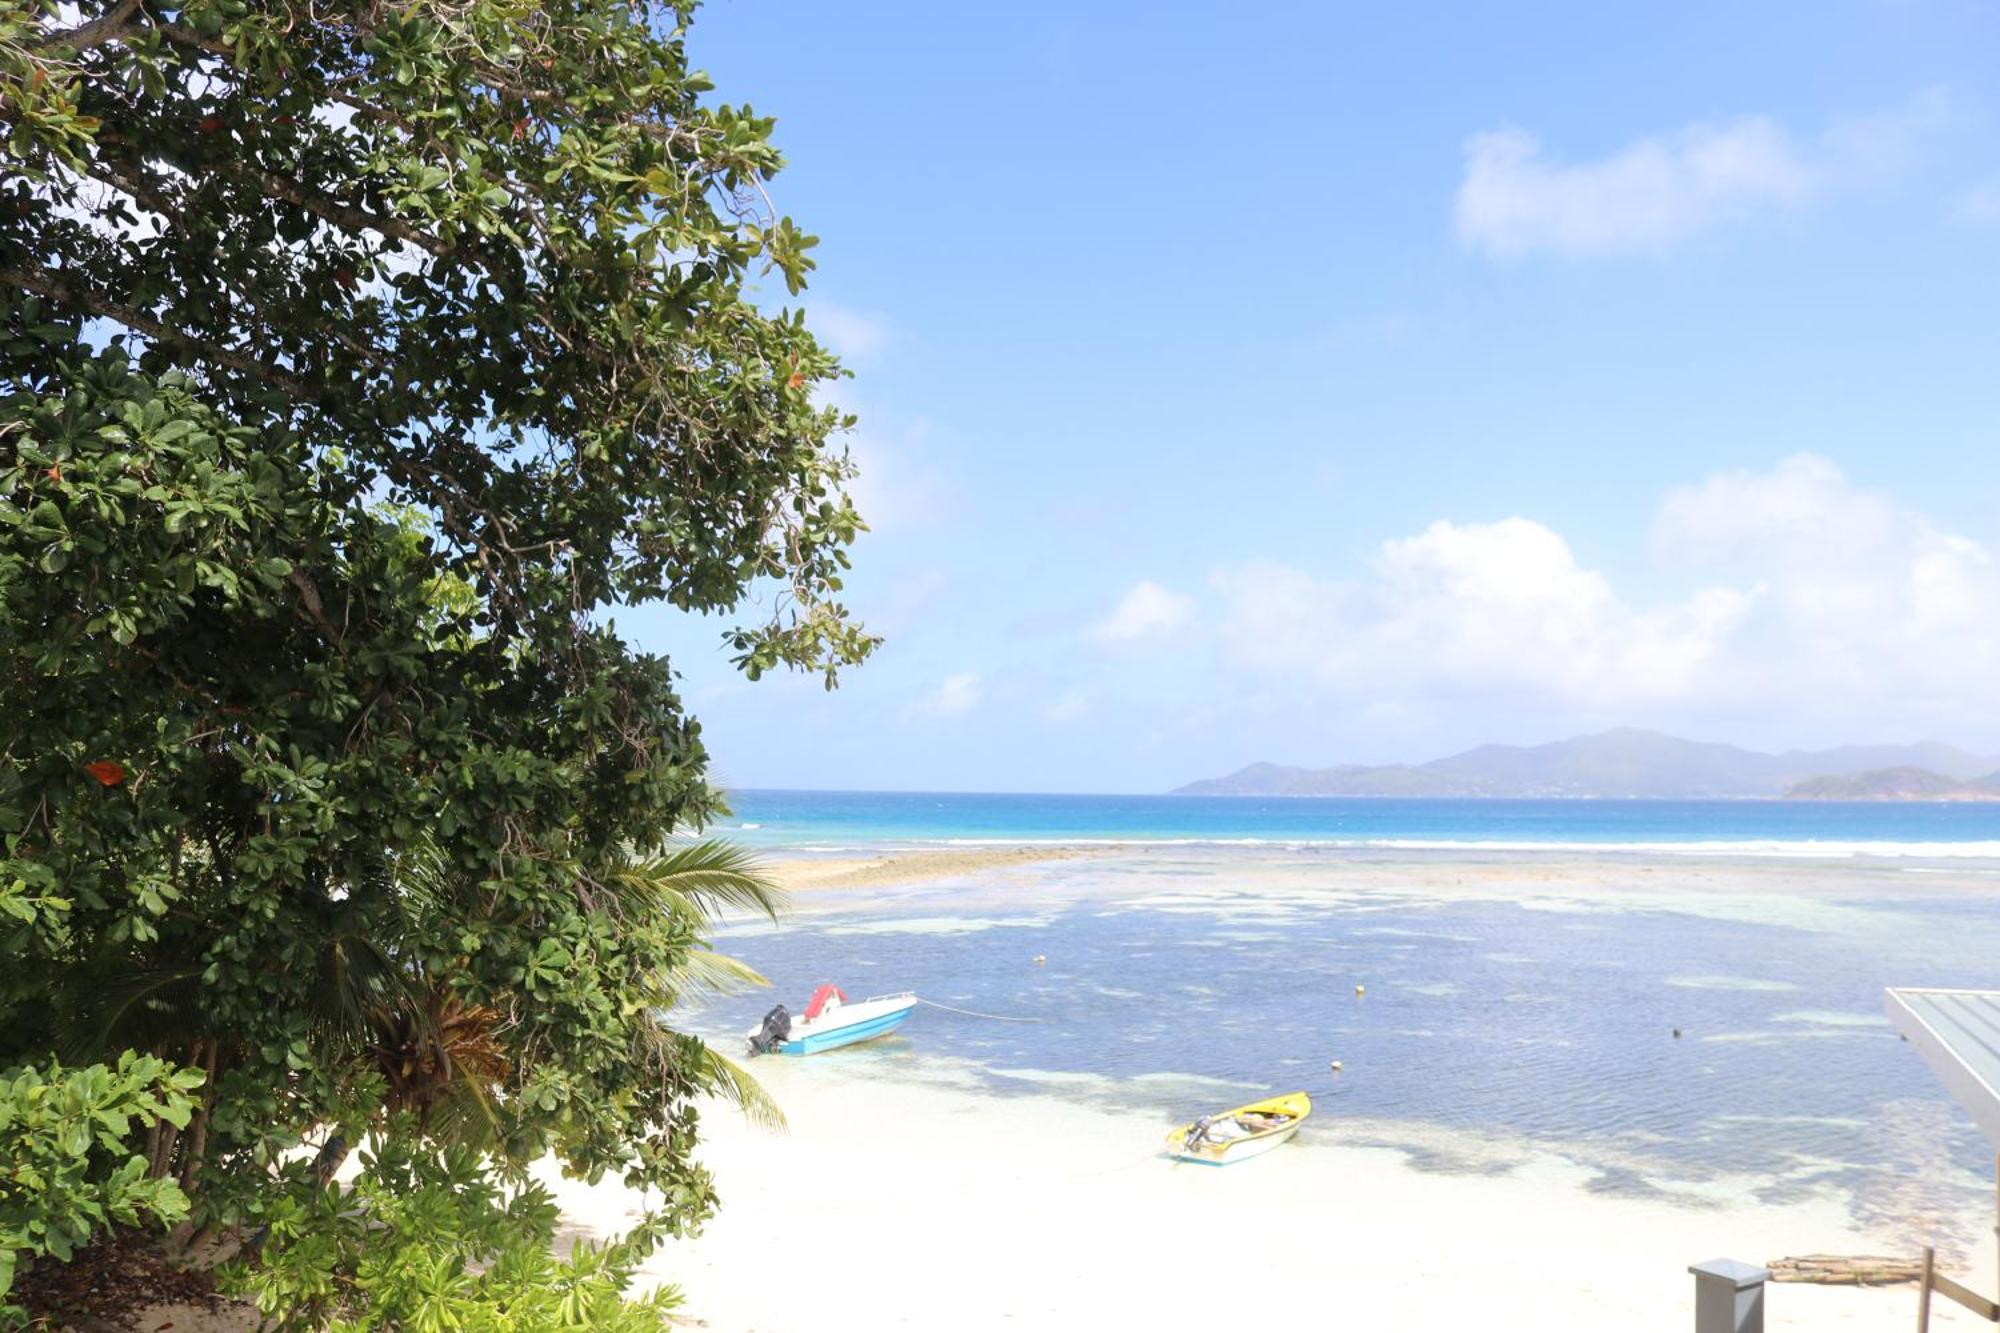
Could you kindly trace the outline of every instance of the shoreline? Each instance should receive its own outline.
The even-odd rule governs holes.
[[[805,1333],[934,1328],[1222,1327],[1322,1312],[1349,1326],[1392,1331],[1458,1327],[1476,1299],[1478,1327],[1508,1333],[1558,1326],[1683,1332],[1692,1320],[1689,1264],[1724,1254],[1755,1263],[1806,1253],[1900,1253],[1910,1247],[1904,1230],[1859,1227],[1839,1191],[1779,1204],[1756,1199],[1754,1180],[1715,1181],[1677,1197],[1598,1193],[1596,1170],[1544,1151],[1459,1170],[1422,1169],[1406,1149],[1343,1143],[1338,1096],[1324,1099],[1299,1140],[1264,1158],[1219,1170],[1165,1160],[1158,1145],[1170,1122],[1154,1111],[1104,1109],[1041,1093],[1002,1097],[891,1072],[899,1053],[888,1045],[839,1057],[758,1062],[754,1070],[788,1111],[790,1134],[773,1138],[722,1107],[704,1112],[702,1159],[714,1171],[723,1206],[699,1238],[670,1244],[648,1261],[641,1279],[681,1285],[688,1320],[718,1333]],[[1766,1294],[1771,1329],[1898,1327],[1914,1313],[1915,1289],[1782,1286]],[[634,1201],[618,1187],[554,1182],[573,1236],[595,1237],[620,1228]],[[1954,1274],[1983,1289],[1994,1277],[1987,1245]],[[1179,1257],[1203,1266],[1196,1279],[1156,1280]],[[1939,1308],[1936,1327],[1984,1327]]]
[[[916,847],[889,845],[877,850],[842,849],[834,852],[785,847],[755,849],[766,873],[784,890],[805,899],[882,889],[965,894],[968,900],[1000,897],[1030,878],[1039,890],[1063,896],[1077,890],[1031,872],[1064,863],[1083,868],[1150,871],[1169,866],[1228,866],[1242,884],[1320,867],[1340,875],[1342,886],[1393,889],[1449,897],[1513,887],[1529,893],[1568,885],[1612,897],[1673,880],[1687,893],[1779,890],[1827,897],[1939,887],[1939,877],[1959,876],[1988,888],[2000,873],[2000,843],[1981,853],[1924,854],[1930,845],[1910,844],[1907,854],[1872,854],[1796,844],[1784,851],[1751,851],[1738,844],[1592,846],[1584,843],[1488,844],[1443,841],[1396,845],[1260,840],[1249,841],[1111,839],[1037,842],[999,840],[974,846]]]
[[[1167,1065],[1204,1073],[1143,1073],[1145,1049],[1171,1062],[1185,1055],[1100,1042],[1101,1062],[1038,1061],[984,1040],[949,1046],[918,1033],[809,1059],[754,1063],[792,1122],[789,1138],[765,1139],[722,1108],[703,1116],[704,1153],[724,1202],[705,1236],[659,1254],[646,1273],[685,1286],[688,1317],[722,1333],[959,1328],[1202,1327],[1326,1313],[1347,1326],[1375,1329],[1601,1327],[1683,1333],[1693,1315],[1689,1264],[1721,1255],[1757,1264],[1810,1253],[1911,1255],[1935,1243],[1954,1276],[1983,1291],[1994,1285],[1989,1182],[1863,1166],[1861,1178],[1834,1176],[1849,1160],[1819,1153],[1804,1129],[1785,1168],[1768,1171],[1638,1153],[1609,1117],[1583,1137],[1545,1139],[1502,1124],[1461,1126],[1371,1114],[1369,1099],[1326,1090],[1324,1063],[1275,1060],[1251,1076],[1227,1060]],[[1341,932],[1354,947],[1302,993],[1342,997],[1360,979],[1385,1007],[1382,1039],[1427,1039],[1445,1011],[1417,977],[1380,976],[1412,939],[1405,923],[1360,926],[1376,914],[1492,903],[1543,910],[1587,967],[1603,912],[1664,912],[1679,920],[1861,940],[1896,937],[1908,902],[2000,890],[1993,867],[1961,859],[1658,854],[1575,844],[1525,853],[1457,844],[1422,850],[1128,841],[1101,847],[1058,845],[881,851],[843,858],[837,884],[798,918],[807,972],[826,954],[880,960],[878,940],[909,940],[902,957],[921,967],[940,941],[1069,919],[1082,928],[1131,907],[1216,920],[1220,935],[1312,930],[1327,911],[1369,913]],[[1679,1059],[1692,1072],[1760,1043],[1874,1032],[1875,1010],[1843,999],[1810,1013],[1720,1017],[1719,997],[1797,989],[1745,963],[1704,970],[1694,962],[1659,979],[1659,1044],[1634,1060]],[[1162,1160],[1159,1139],[1185,1117],[1250,1099],[1269,1076],[1305,1083],[1319,1106],[1296,1140],[1270,1156],[1219,1171]],[[1772,1330],[1898,1328],[1914,1314],[1915,1289],[1782,1285],[1766,1293]],[[1005,948],[1051,955],[1019,992],[1096,986],[1093,1016],[1143,1019],[1144,989],[1078,940],[1010,934]],[[893,1252],[878,1274],[843,1269],[835,1256],[878,1242]],[[577,1220],[617,1218],[616,1201],[586,1192],[564,1198]],[[1147,1276],[1187,1258],[1205,1265],[1200,1279],[1160,1283]],[[1366,1028],[1343,1019],[1332,1052],[1353,1060]],[[1938,1329],[1988,1326],[1939,1303]],[[1206,970],[1186,990],[1215,1006]],[[777,1257],[772,1282],[742,1277]]]
[[[1123,843],[1098,846],[1072,845],[1009,844],[968,848],[890,850],[866,855],[823,855],[776,849],[758,852],[767,873],[788,893],[833,889],[864,889],[907,885],[1053,862],[1113,856],[1126,847]]]

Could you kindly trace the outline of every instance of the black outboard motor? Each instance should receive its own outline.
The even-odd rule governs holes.
[[[764,1016],[760,1031],[750,1039],[750,1054],[768,1054],[789,1038],[791,1031],[791,1018],[784,1004],[778,1004]]]

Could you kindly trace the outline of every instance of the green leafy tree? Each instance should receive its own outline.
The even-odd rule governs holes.
[[[113,1066],[22,1068],[0,1074],[0,1323],[21,1317],[24,1312],[6,1302],[20,1262],[45,1255],[64,1262],[106,1226],[177,1222],[188,1212],[188,1200],[173,1181],[148,1175],[148,1158],[138,1150],[142,1130],[156,1143],[160,1125],[186,1126],[194,1104],[188,1094],[204,1081],[200,1071],[178,1070],[155,1058],[128,1053]]]
[[[154,1145],[148,1176],[179,1180],[211,1228],[266,1221],[290,1190],[319,1190],[326,1164],[292,1151],[396,1120],[434,1138],[476,1088],[482,1149],[503,1172],[549,1151],[585,1177],[615,1171],[661,1200],[640,1241],[697,1225],[714,1200],[691,1156],[697,1094],[742,1085],[705,1047],[654,1020],[683,986],[713,976],[700,913],[659,911],[632,885],[633,861],[716,811],[703,748],[663,660],[632,651],[608,621],[617,606],[658,601],[694,614],[762,610],[724,632],[746,673],[786,666],[835,675],[874,645],[838,602],[847,549],[861,525],[843,490],[851,469],[814,387],[842,373],[794,310],[766,309],[756,283],[802,285],[813,240],[771,209],[763,186],[780,165],[767,118],[716,101],[685,55],[689,8],[588,0],[565,3],[0,3],[0,106],[8,174],[0,187],[0,716],[0,925],[10,966],[0,978],[0,1065],[151,1050],[208,1076],[189,1124]],[[696,892],[757,899],[754,869],[714,866]]]

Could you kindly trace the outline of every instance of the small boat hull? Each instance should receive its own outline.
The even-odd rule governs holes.
[[[1168,1152],[1177,1159],[1215,1166],[1235,1164],[1268,1153],[1293,1138],[1312,1110],[1310,1098],[1302,1091],[1231,1109],[1214,1117],[1215,1121],[1228,1122],[1239,1116],[1285,1117],[1284,1122],[1259,1131],[1220,1141],[1200,1140],[1191,1147],[1186,1139],[1195,1126],[1191,1124],[1171,1132],[1166,1139]]]
[[[1263,1155],[1289,1141],[1297,1132],[1299,1125],[1295,1124],[1274,1133],[1240,1141],[1230,1145],[1220,1155],[1210,1156],[1197,1151],[1191,1152],[1178,1149],[1170,1149],[1177,1159],[1217,1167],[1235,1164]]]
[[[914,993],[873,998],[832,1008],[814,1018],[794,1021],[790,1037],[775,1046],[774,1053],[792,1056],[815,1054],[881,1038],[894,1032],[902,1026],[918,1002]]]

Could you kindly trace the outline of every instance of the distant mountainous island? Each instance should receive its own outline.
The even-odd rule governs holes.
[[[2000,760],[1934,741],[1905,745],[1860,745],[1769,754],[1720,743],[1698,742],[1629,727],[1536,746],[1487,745],[1418,765],[1345,765],[1316,769],[1257,762],[1227,776],[1188,783],[1171,794],[1217,796],[1363,796],[1539,798],[1758,798],[1920,800],[2000,799]]]
[[[1845,775],[1823,776],[1796,784],[1785,791],[1786,798],[1808,800],[1895,800],[1980,801],[2000,800],[2000,772],[1965,781],[1921,767],[1904,765]]]

